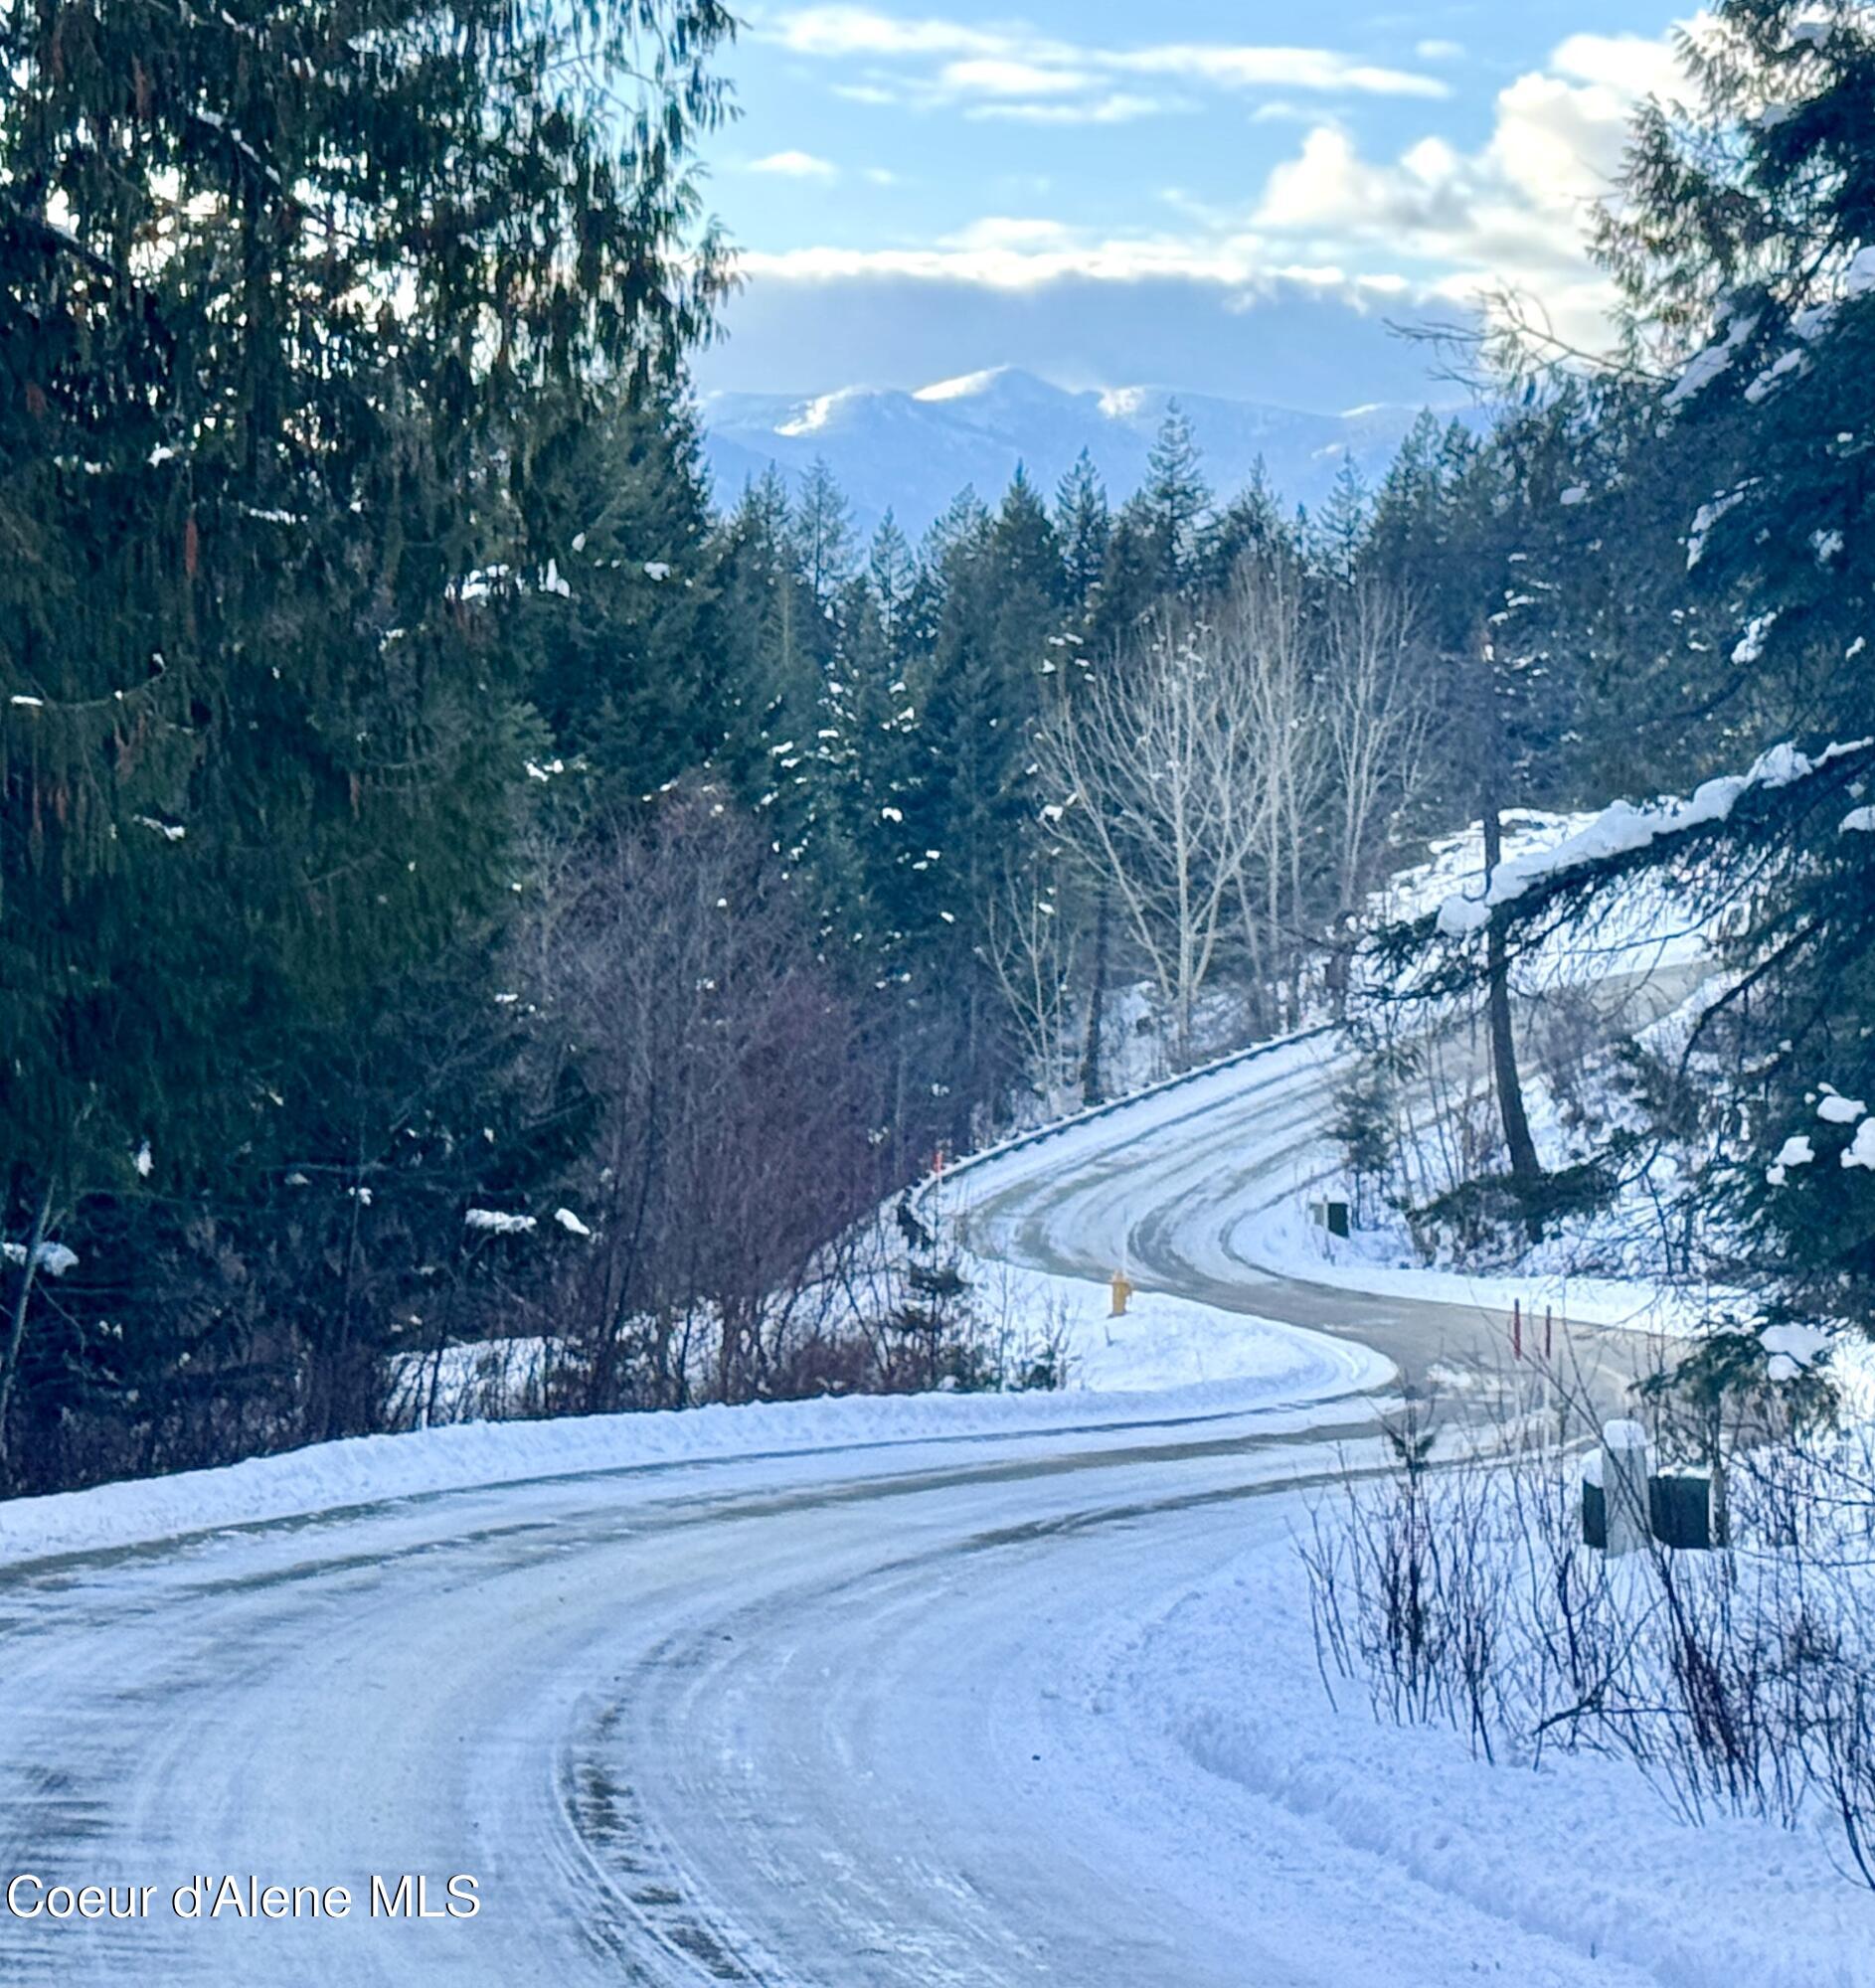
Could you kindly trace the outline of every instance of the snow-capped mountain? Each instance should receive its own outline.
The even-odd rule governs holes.
[[[1147,387],[1076,392],[1005,367],[938,383],[914,392],[856,387],[814,398],[723,392],[705,397],[706,448],[720,502],[731,503],[746,482],[775,463],[792,482],[823,457],[853,505],[857,524],[869,530],[889,507],[909,533],[921,533],[966,485],[993,503],[1020,463],[1046,494],[1086,447],[1117,504],[1144,479],[1149,449],[1174,398],[1193,426],[1213,488],[1227,498],[1248,483],[1260,458],[1277,493],[1286,504],[1317,505],[1344,462],[1350,458],[1370,481],[1382,474],[1420,411],[1412,407],[1379,404],[1326,414]],[[1476,418],[1470,409],[1452,409],[1462,418]]]

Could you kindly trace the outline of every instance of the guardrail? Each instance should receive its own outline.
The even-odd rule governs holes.
[[[1325,1023],[1250,1046],[1123,1095],[984,1147],[923,1177],[911,1191],[911,1208],[922,1215],[928,1196],[943,1183],[963,1173],[1045,1142],[1074,1129],[1132,1108],[1141,1103],[1289,1047],[1334,1034],[1339,1024]]]

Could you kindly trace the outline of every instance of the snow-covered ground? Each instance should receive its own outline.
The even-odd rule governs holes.
[[[1673,1984],[1675,1988],[1845,1988],[1875,1981],[1875,1901],[1843,1874],[1844,1855],[1819,1816],[1797,1831],[1723,1816],[1692,1828],[1625,1763],[1548,1750],[1539,1767],[1473,1759],[1462,1735],[1443,1726],[1401,1728],[1374,1722],[1359,1690],[1336,1680],[1340,1709],[1330,1704],[1317,1671],[1306,1584],[1278,1510],[1259,1513],[1231,1566],[1163,1601],[1145,1621],[1116,1635],[1078,1666],[1070,1698],[1094,1729],[1114,1727],[1106,1749],[1135,1760],[1192,1807],[1239,1817],[1246,1832],[1288,1838],[1292,1851],[1350,1878],[1446,1904],[1448,1978],[1573,1979],[1555,1953],[1569,1953],[1599,1981]],[[1348,1969],[1347,1980],[1411,1979],[1411,1961],[1383,1955]],[[1510,1957],[1525,1941],[1552,1949],[1546,1962],[1516,1964]],[[1504,1929],[1480,1951],[1474,1929],[1480,1915]]]
[[[988,1264],[981,1271],[984,1301],[1017,1316],[1058,1325],[1070,1360],[1069,1388],[1048,1392],[861,1397],[544,1420],[463,1421],[402,1434],[351,1438],[231,1466],[0,1504],[0,1564],[123,1546],[454,1491],[560,1477],[994,1436],[1106,1430],[1149,1420],[1165,1426],[1276,1408],[1298,1408],[1385,1386],[1394,1371],[1385,1357],[1363,1346],[1159,1293],[1139,1293],[1123,1318],[1109,1319],[1108,1290],[1083,1280]]]
[[[1716,1290],[1708,1294],[1659,1286],[1643,1279],[1573,1274],[1565,1267],[1536,1267],[1520,1272],[1478,1272],[1426,1266],[1412,1261],[1404,1237],[1398,1230],[1356,1232],[1348,1238],[1334,1238],[1307,1214],[1311,1186],[1317,1196],[1340,1186],[1332,1159],[1329,1179],[1300,1169],[1293,1192],[1270,1205],[1249,1211],[1229,1234],[1228,1246],[1237,1255],[1351,1292],[1471,1305],[1507,1313],[1515,1303],[1536,1322],[1548,1313],[1559,1326],[1570,1322],[1658,1334],[1691,1335],[1712,1307],[1731,1294]]]
[[[1875,1988],[1875,1900],[1844,1879],[1822,1835],[1737,1821],[1690,1829],[1623,1763],[1549,1755],[1542,1769],[1474,1761],[1460,1733],[1376,1725],[1359,1695],[1323,1692],[1293,1541],[1326,1486],[1385,1463],[1390,1380],[1467,1376],[1445,1400],[1458,1430],[1501,1399],[1504,1290],[1330,1256],[1326,1238],[1299,1228],[1348,1058],[1319,1037],[1295,1043],[954,1175],[926,1205],[973,1252],[982,1307],[1057,1331],[1074,1383],[1063,1393],[850,1400],[545,1423],[466,1424],[336,1445],[212,1472],[0,1507],[0,1640],[9,1686],[0,1752],[0,1876],[173,1886],[200,1872],[365,1889],[370,1873],[474,1874],[482,1906],[473,1920],[94,1921],[0,1918],[0,1980],[533,1983],[766,1981],[777,1988],[1439,1988],[1488,1978],[1552,1988]],[[1578,1293],[1568,1303],[1588,1381],[1614,1390],[1641,1359],[1644,1335],[1594,1331]],[[1120,1268],[1142,1287],[1121,1321],[1108,1318],[1106,1279]]]

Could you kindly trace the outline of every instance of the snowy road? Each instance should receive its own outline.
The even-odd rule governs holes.
[[[1646,1979],[1360,1855],[1320,1820],[1211,1773],[1158,1739],[1125,1692],[1121,1652],[1142,1622],[1292,1522],[1294,1499],[1268,1495],[1371,1454],[1372,1402],[1356,1396],[1191,1420],[899,1444],[545,1480],[21,1568],[0,1578],[0,1879],[157,1888],[148,1919],[53,1923],[0,1913],[0,1982],[763,1982],[790,1988],[1128,1988],[1448,1983],[1453,1952],[1489,1953],[1506,1977],[1541,1985]],[[972,1191],[975,1245],[1043,1268],[1106,1271],[1123,1235],[1141,1280],[1374,1343],[1410,1372],[1500,1344],[1501,1321],[1472,1307],[1375,1303],[1235,1257],[1237,1224],[1320,1120],[1331,1076],[1314,1051],[1282,1054],[1131,1119],[1106,1121],[985,1176]],[[273,1922],[177,1920],[172,1888],[227,1873],[264,1885],[348,1887],[351,1917]],[[479,1914],[420,1921],[368,1916],[368,1881],[473,1875]]]

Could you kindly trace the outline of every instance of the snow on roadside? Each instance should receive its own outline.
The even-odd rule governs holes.
[[[1548,1306],[1558,1322],[1594,1325],[1685,1337],[1697,1333],[1708,1310],[1703,1295],[1630,1278],[1575,1275],[1559,1268],[1483,1273],[1388,1261],[1390,1238],[1369,1233],[1335,1239],[1307,1218],[1302,1195],[1308,1183],[1299,1180],[1293,1197],[1248,1212],[1231,1230],[1226,1246],[1238,1257],[1295,1278],[1377,1296],[1465,1305],[1506,1313],[1519,1302],[1526,1316],[1537,1320]]]
[[[1088,1392],[1107,1399],[1229,1399],[1232,1391],[1250,1385],[1283,1401],[1321,1399],[1323,1393],[1375,1389],[1391,1381],[1396,1371],[1390,1360],[1364,1346],[1158,1291],[1132,1291],[1124,1316],[1111,1317],[1108,1287],[976,1258],[970,1275],[978,1306],[987,1316],[1019,1317],[1028,1329],[1058,1324],[1070,1365],[1066,1400],[1080,1399],[1085,1421]]]
[[[1462,1735],[1443,1726],[1399,1728],[1374,1722],[1359,1686],[1341,1688],[1339,1710],[1326,1699],[1318,1673],[1304,1576],[1287,1540],[1267,1537],[1218,1578],[1190,1589],[1091,1659],[1075,1693],[1092,1713],[1134,1729],[1138,1753],[1156,1749],[1174,1778],[1180,1767],[1226,1783],[1288,1818],[1295,1836],[1338,1858],[1374,1858],[1393,1878],[1452,1901],[1453,1931],[1478,1912],[1511,1930],[1559,1943],[1621,1979],[1628,1968],[1669,1988],[1875,1988],[1875,1900],[1836,1868],[1833,1843],[1813,1824],[1790,1832],[1770,1823],[1719,1817],[1694,1830],[1627,1763],[1550,1750],[1540,1766],[1472,1759]],[[1496,1953],[1452,1950],[1449,1978],[1497,1970]]]
[[[234,1465],[0,1503],[0,1566],[58,1555],[132,1547],[182,1535],[294,1518],[391,1500],[587,1473],[775,1457],[860,1447],[1168,1423],[1312,1405],[1385,1385],[1394,1371],[1385,1358],[1347,1342],[1155,1294],[1135,1297],[1128,1319],[1107,1326],[1105,1287],[1024,1273],[1006,1287],[1026,1329],[1052,1315],[1073,1357],[1070,1388],[1054,1392],[856,1397],[539,1420],[459,1422],[404,1433],[342,1439]]]
[[[1481,827],[1474,821],[1454,833],[1430,840],[1426,860],[1395,873],[1372,901],[1371,911],[1376,923],[1408,922],[1438,911],[1447,899],[1483,885],[1485,874]],[[1519,861],[1562,844],[1585,829],[1597,818],[1592,812],[1560,813],[1537,810],[1506,811],[1501,820],[1505,861]]]

